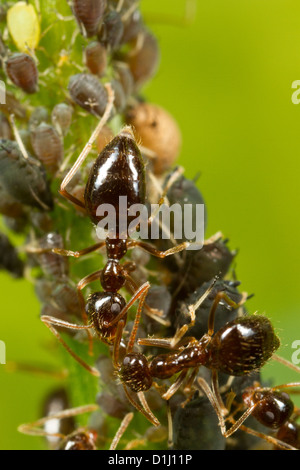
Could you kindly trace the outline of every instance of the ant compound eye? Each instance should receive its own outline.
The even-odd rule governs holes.
[[[117,315],[119,314],[121,310],[121,306],[117,303],[113,303],[111,307],[111,312],[112,314]]]

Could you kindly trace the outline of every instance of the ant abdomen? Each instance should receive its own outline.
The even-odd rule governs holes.
[[[300,426],[295,422],[291,421],[287,421],[286,423],[282,425],[276,435],[276,438],[288,444],[297,449],[300,449]]]
[[[95,329],[102,341],[111,344],[116,336],[117,324],[109,325],[116,317],[126,305],[124,298],[120,294],[109,292],[95,292],[90,295],[87,301],[86,307],[86,311]],[[126,322],[126,316],[124,318]]]
[[[128,353],[124,358],[118,375],[123,383],[126,385],[134,392],[146,391],[151,388],[152,382],[152,378],[151,374],[149,370],[148,363],[146,358],[143,354],[137,353]]]
[[[294,404],[287,393],[276,390],[261,390],[255,391],[255,389],[251,389],[243,394],[243,399],[247,406],[251,406],[257,403],[256,407],[253,409],[252,414],[259,422],[265,426],[275,429],[281,428],[289,419],[293,413],[294,409]]]
[[[263,366],[278,348],[280,344],[279,338],[276,335],[272,325],[268,318],[254,315],[238,318],[224,325],[214,336],[211,342],[208,346],[209,357],[206,366],[213,369],[216,369],[229,375],[237,376],[246,374],[258,369]]]
[[[85,191],[85,204],[88,215],[94,223],[98,223],[104,216],[97,215],[97,209],[100,205],[109,204],[114,207],[118,218],[120,201],[119,196],[127,197],[127,205],[124,211],[134,204],[144,204],[145,200],[145,177],[144,166],[140,152],[135,142],[133,134],[129,128],[126,128],[107,145],[99,155],[94,164],[87,183]],[[136,217],[134,216],[128,216],[128,223]],[[119,230],[119,224],[117,219],[116,224],[116,230]],[[125,228],[127,229],[127,223]]]

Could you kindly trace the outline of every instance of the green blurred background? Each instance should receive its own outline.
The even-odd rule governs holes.
[[[186,176],[192,178],[200,171],[201,176],[197,183],[206,200],[208,211],[208,237],[220,229],[230,240],[230,248],[240,250],[236,260],[236,272],[244,290],[255,295],[248,303],[249,310],[267,314],[272,320],[282,342],[280,354],[290,360],[294,351],[291,347],[293,341],[300,340],[299,266],[300,262],[299,238],[300,228],[299,206],[300,138],[300,106],[292,103],[292,82],[300,78],[300,3],[296,0],[223,0],[197,1],[197,12],[193,24],[184,27],[168,24],[172,18],[184,18],[185,0],[142,0],[141,5],[149,26],[159,39],[161,50],[161,63],[157,75],[145,89],[145,97],[170,111],[178,121],[183,137],[183,145],[179,163],[186,167]],[[0,339],[6,342],[7,360],[58,364],[45,344],[51,344],[49,330],[38,320],[39,306],[30,283],[11,280],[6,274],[0,273],[1,298]],[[39,418],[42,398],[58,381],[23,373],[6,373],[0,364],[0,449],[31,449],[44,448],[40,438],[24,436],[16,432],[17,425]],[[264,376],[278,383],[300,380],[297,374],[272,361],[264,370]]]

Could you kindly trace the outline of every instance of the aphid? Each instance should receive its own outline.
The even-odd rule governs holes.
[[[158,67],[160,57],[158,44],[156,38],[148,31],[144,30],[137,38],[135,47],[125,56],[124,60],[128,64],[135,82],[135,89],[138,90],[149,80],[150,80],[155,73]]]
[[[71,7],[74,15],[77,21],[83,35],[87,37],[91,37],[97,34],[102,22],[106,5],[106,0],[72,0]]]
[[[21,89],[28,94],[32,94],[38,91],[38,70],[34,61],[30,55],[23,53],[15,53],[5,61],[5,68],[7,75],[14,85]]]
[[[22,52],[27,52],[36,48],[39,42],[40,36],[40,22],[37,14],[33,6],[24,1],[20,1],[7,10],[7,24],[9,32],[18,49]]]
[[[101,29],[98,35],[98,40],[107,48],[111,48],[112,50],[119,46],[123,35],[124,29],[124,25],[122,21],[122,18],[119,12],[115,11],[110,11],[105,15]]]
[[[122,221],[125,214],[119,211],[120,195],[127,197],[127,208],[136,203],[145,203],[145,179],[143,162],[132,132],[130,128],[126,128],[105,147],[96,160],[91,170],[85,189],[85,205],[67,191],[66,187],[86,157],[92,145],[111,112],[113,93],[109,87],[109,105],[104,115],[82,153],[61,184],[60,193],[67,199],[79,207],[84,209],[92,222],[96,224],[104,218],[96,211],[100,205],[108,203],[112,205],[121,218],[121,224],[125,225],[125,233],[120,224],[120,220],[116,222],[114,237],[109,236],[103,241],[78,252],[74,252],[67,250],[55,249],[56,253],[67,256],[79,257],[102,248],[106,245],[107,262],[104,268],[87,276],[78,283],[77,289],[82,307],[83,317],[87,322],[86,311],[92,324],[82,326],[63,323],[46,316],[41,319],[68,350],[72,356],[94,375],[99,375],[97,371],[80,359],[75,353],[71,351],[55,330],[55,326],[62,326],[73,329],[85,329],[94,328],[101,340],[110,344],[114,342],[119,322],[125,323],[128,310],[136,300],[139,300],[138,312],[142,309],[150,285],[147,281],[139,289],[129,273],[135,268],[131,263],[119,264],[128,250],[137,246],[160,258],[171,255],[187,248],[191,243],[184,243],[164,252],[158,250],[150,244],[136,240],[128,239],[128,226],[136,217],[128,215],[128,220]],[[86,305],[81,290],[95,280],[100,280],[104,292],[94,292],[89,298]],[[125,285],[135,292],[128,304],[118,292]],[[145,304],[147,312],[154,314]]]
[[[72,76],[69,81],[68,89],[70,93],[72,100],[84,109],[94,115],[98,116],[98,117],[103,115],[107,104],[107,95],[105,89],[101,83],[95,75],[80,73]]]
[[[39,160],[43,163],[45,167],[48,171],[52,175],[56,173],[62,161],[64,152],[62,139],[54,127],[43,122],[37,127],[31,131],[31,143],[35,154]]]
[[[161,107],[150,103],[141,103],[129,109],[126,115],[126,122],[134,127],[137,139],[141,141],[142,146],[154,152],[154,156],[151,160],[151,166],[154,173],[159,176],[171,168],[178,156],[181,148],[181,134],[178,125],[173,117],[165,110]]]
[[[0,183],[0,214],[1,214],[8,217],[16,218],[23,217],[24,215],[24,207],[21,203],[17,201],[12,197],[10,195],[4,188]]]
[[[11,243],[7,236],[0,232],[0,269],[8,271],[10,274],[16,278],[20,278],[23,276],[24,268],[24,263],[19,257],[18,253],[15,247]]]
[[[53,201],[51,192],[46,177],[45,170],[41,163],[31,157],[25,158],[22,154],[16,142],[4,139],[0,139],[0,182],[2,186],[7,192],[11,196],[18,202],[27,206],[34,207],[40,210],[47,211],[53,209]]]
[[[234,424],[227,430],[224,420],[221,420],[221,429],[222,433],[225,437],[229,437],[240,428],[244,428],[243,423],[251,415],[261,424],[266,427],[274,430],[278,430],[276,438],[280,435],[280,431],[283,426],[285,430],[287,423],[290,423],[291,418],[295,410],[294,404],[290,397],[285,391],[285,389],[300,387],[300,383],[295,383],[285,384],[270,388],[262,387],[256,382],[253,386],[246,389],[242,396],[243,402],[247,406],[247,410],[235,421],[231,415],[228,419]],[[289,443],[286,447],[283,443],[278,442],[273,437],[261,433],[257,433],[258,436],[276,445],[281,448],[289,448]],[[246,428],[246,433],[249,428]]]
[[[138,34],[142,32],[143,28],[143,24],[141,12],[137,7],[137,3],[131,0],[125,0],[124,5],[122,11],[122,19],[124,26],[123,37],[122,35],[121,44],[127,43],[137,38]]]
[[[25,250],[29,253],[33,253],[35,257],[38,261],[43,271],[46,275],[60,280],[66,278],[68,271],[68,260],[65,258],[56,254],[51,251],[52,248],[63,248],[63,241],[61,235],[54,232],[52,232],[47,234],[35,242],[33,246],[29,245]]]
[[[73,107],[66,103],[58,103],[53,109],[51,115],[51,117],[53,125],[59,133],[61,135],[66,135],[72,123]]]
[[[81,414],[93,412],[98,410],[98,406],[92,404],[75,408],[67,409],[57,412],[33,422],[19,426],[18,431],[22,433],[34,436],[44,436],[50,438],[58,438],[60,441],[56,449],[59,450],[97,450],[97,442],[98,434],[96,430],[87,428],[80,428],[74,431],[73,433],[66,435],[61,432],[56,432],[51,430],[47,431],[47,424],[54,420],[60,420],[72,418]],[[129,413],[124,417],[110,445],[109,450],[114,450],[117,446],[121,438],[125,432],[133,417],[133,413]]]
[[[101,77],[105,74],[107,66],[107,51],[105,47],[100,43],[96,41],[93,41],[86,46],[84,53],[85,59],[85,63],[90,72],[95,75]]]
[[[229,250],[225,240],[220,239],[204,245],[202,249],[195,252],[193,257],[187,252],[184,262],[175,274],[172,283],[172,291],[176,293],[177,299],[181,299],[185,298],[204,284],[216,276],[224,277],[227,273],[236,254],[236,252]]]
[[[116,77],[122,86],[124,92],[127,99],[133,92],[134,86],[134,80],[128,65],[124,62],[114,61],[113,66],[114,72]]]
[[[121,84],[118,80],[114,79],[112,80],[111,81],[111,85],[114,91],[115,96],[115,100],[114,105],[118,113],[121,113],[124,109],[126,105],[126,97],[123,88]]]
[[[30,130],[34,130],[35,129],[42,123],[48,123],[49,121],[49,112],[47,108],[43,106],[39,106],[35,107],[30,116],[29,121],[29,126]]]
[[[3,139],[12,139],[13,136],[11,128],[8,120],[5,115],[1,112],[0,113],[0,138]]]
[[[17,99],[12,92],[6,90],[6,103],[3,104],[2,105],[0,101],[0,110],[5,114],[8,116],[12,114],[17,118],[21,120],[23,120],[27,119],[27,113],[25,108]]]

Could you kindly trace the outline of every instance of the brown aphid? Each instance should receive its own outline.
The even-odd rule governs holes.
[[[24,214],[24,208],[22,204],[14,199],[5,189],[0,182],[0,214],[1,214],[8,217],[18,218],[23,216]]]
[[[5,270],[10,273],[13,277],[18,278],[23,277],[24,269],[24,263],[19,257],[18,251],[12,244],[6,235],[0,232],[0,270]]]
[[[97,34],[102,21],[106,6],[106,0],[72,0],[71,6],[73,13],[78,23],[80,28],[83,35],[87,37],[91,37]]]
[[[122,14],[124,25],[124,29],[123,34],[121,39],[121,43],[124,44],[135,39],[142,30],[143,26],[142,16],[140,11],[137,7],[128,18],[127,12],[134,2],[125,0],[123,9]],[[124,16],[126,17],[124,21]]]
[[[0,109],[5,115],[9,115],[14,114],[15,117],[21,120],[23,120],[27,119],[27,113],[25,108],[17,99],[12,92],[6,90],[6,103],[1,104],[1,101],[0,104]]]
[[[159,47],[156,39],[149,31],[144,31],[137,39],[133,48],[124,59],[129,66],[134,79],[136,90],[140,89],[143,85],[153,77],[158,67],[160,56]]]
[[[13,135],[9,122],[5,115],[1,112],[0,113],[0,138],[3,139],[12,139]]]
[[[30,130],[37,128],[41,123],[48,123],[49,121],[49,112],[47,108],[43,106],[38,106],[36,107],[35,107],[30,116],[29,122],[29,126]]]
[[[97,117],[102,116],[105,110],[107,103],[107,94],[105,89],[96,76],[91,74],[82,73],[80,74],[73,75],[70,79],[68,87],[72,100],[84,109]]]
[[[115,49],[120,43],[123,35],[124,29],[124,25],[120,13],[116,11],[110,11],[105,15],[103,23],[100,31],[98,35],[99,41],[107,48]]]
[[[63,152],[64,152],[62,139],[54,128],[50,125],[43,122],[36,129],[31,132],[31,142],[34,152],[37,157],[45,166],[49,173],[54,174],[58,169],[61,162],[63,158]]]
[[[105,74],[107,66],[107,50],[103,45],[96,41],[94,41],[87,45],[84,52],[85,63],[90,72],[95,75],[101,77]]]
[[[22,89],[25,93],[32,94],[38,91],[38,70],[36,65],[32,57],[27,54],[23,53],[15,53],[10,57],[6,60],[5,64],[7,76],[8,76],[14,85]]]
[[[71,125],[73,112],[73,107],[66,103],[58,103],[53,109],[51,115],[52,122],[54,126],[60,134],[65,135],[66,135]]]
[[[120,62],[118,61],[113,63],[113,67],[115,74],[116,77],[122,86],[126,97],[128,98],[133,92],[134,86],[134,82],[133,77],[128,65],[124,62]]]
[[[126,118],[126,122],[134,127],[137,138],[144,147],[153,151],[156,156],[151,161],[154,173],[159,175],[171,168],[179,154],[181,146],[181,135],[179,127],[173,117],[164,109],[156,105],[148,103],[141,103],[134,107],[129,109]]]
[[[52,194],[46,176],[44,166],[37,160],[29,156],[25,158],[21,152],[16,142],[5,139],[0,139],[0,182],[4,189],[17,201],[22,204],[37,208],[44,211],[52,210],[53,206],[53,201]]]
[[[68,273],[68,260],[65,258],[57,254],[50,251],[53,248],[63,248],[63,242],[62,238],[60,234],[54,232],[50,232],[41,238],[37,242],[37,250],[33,250],[37,259],[45,274],[55,278],[56,279],[61,279],[65,277]]]

